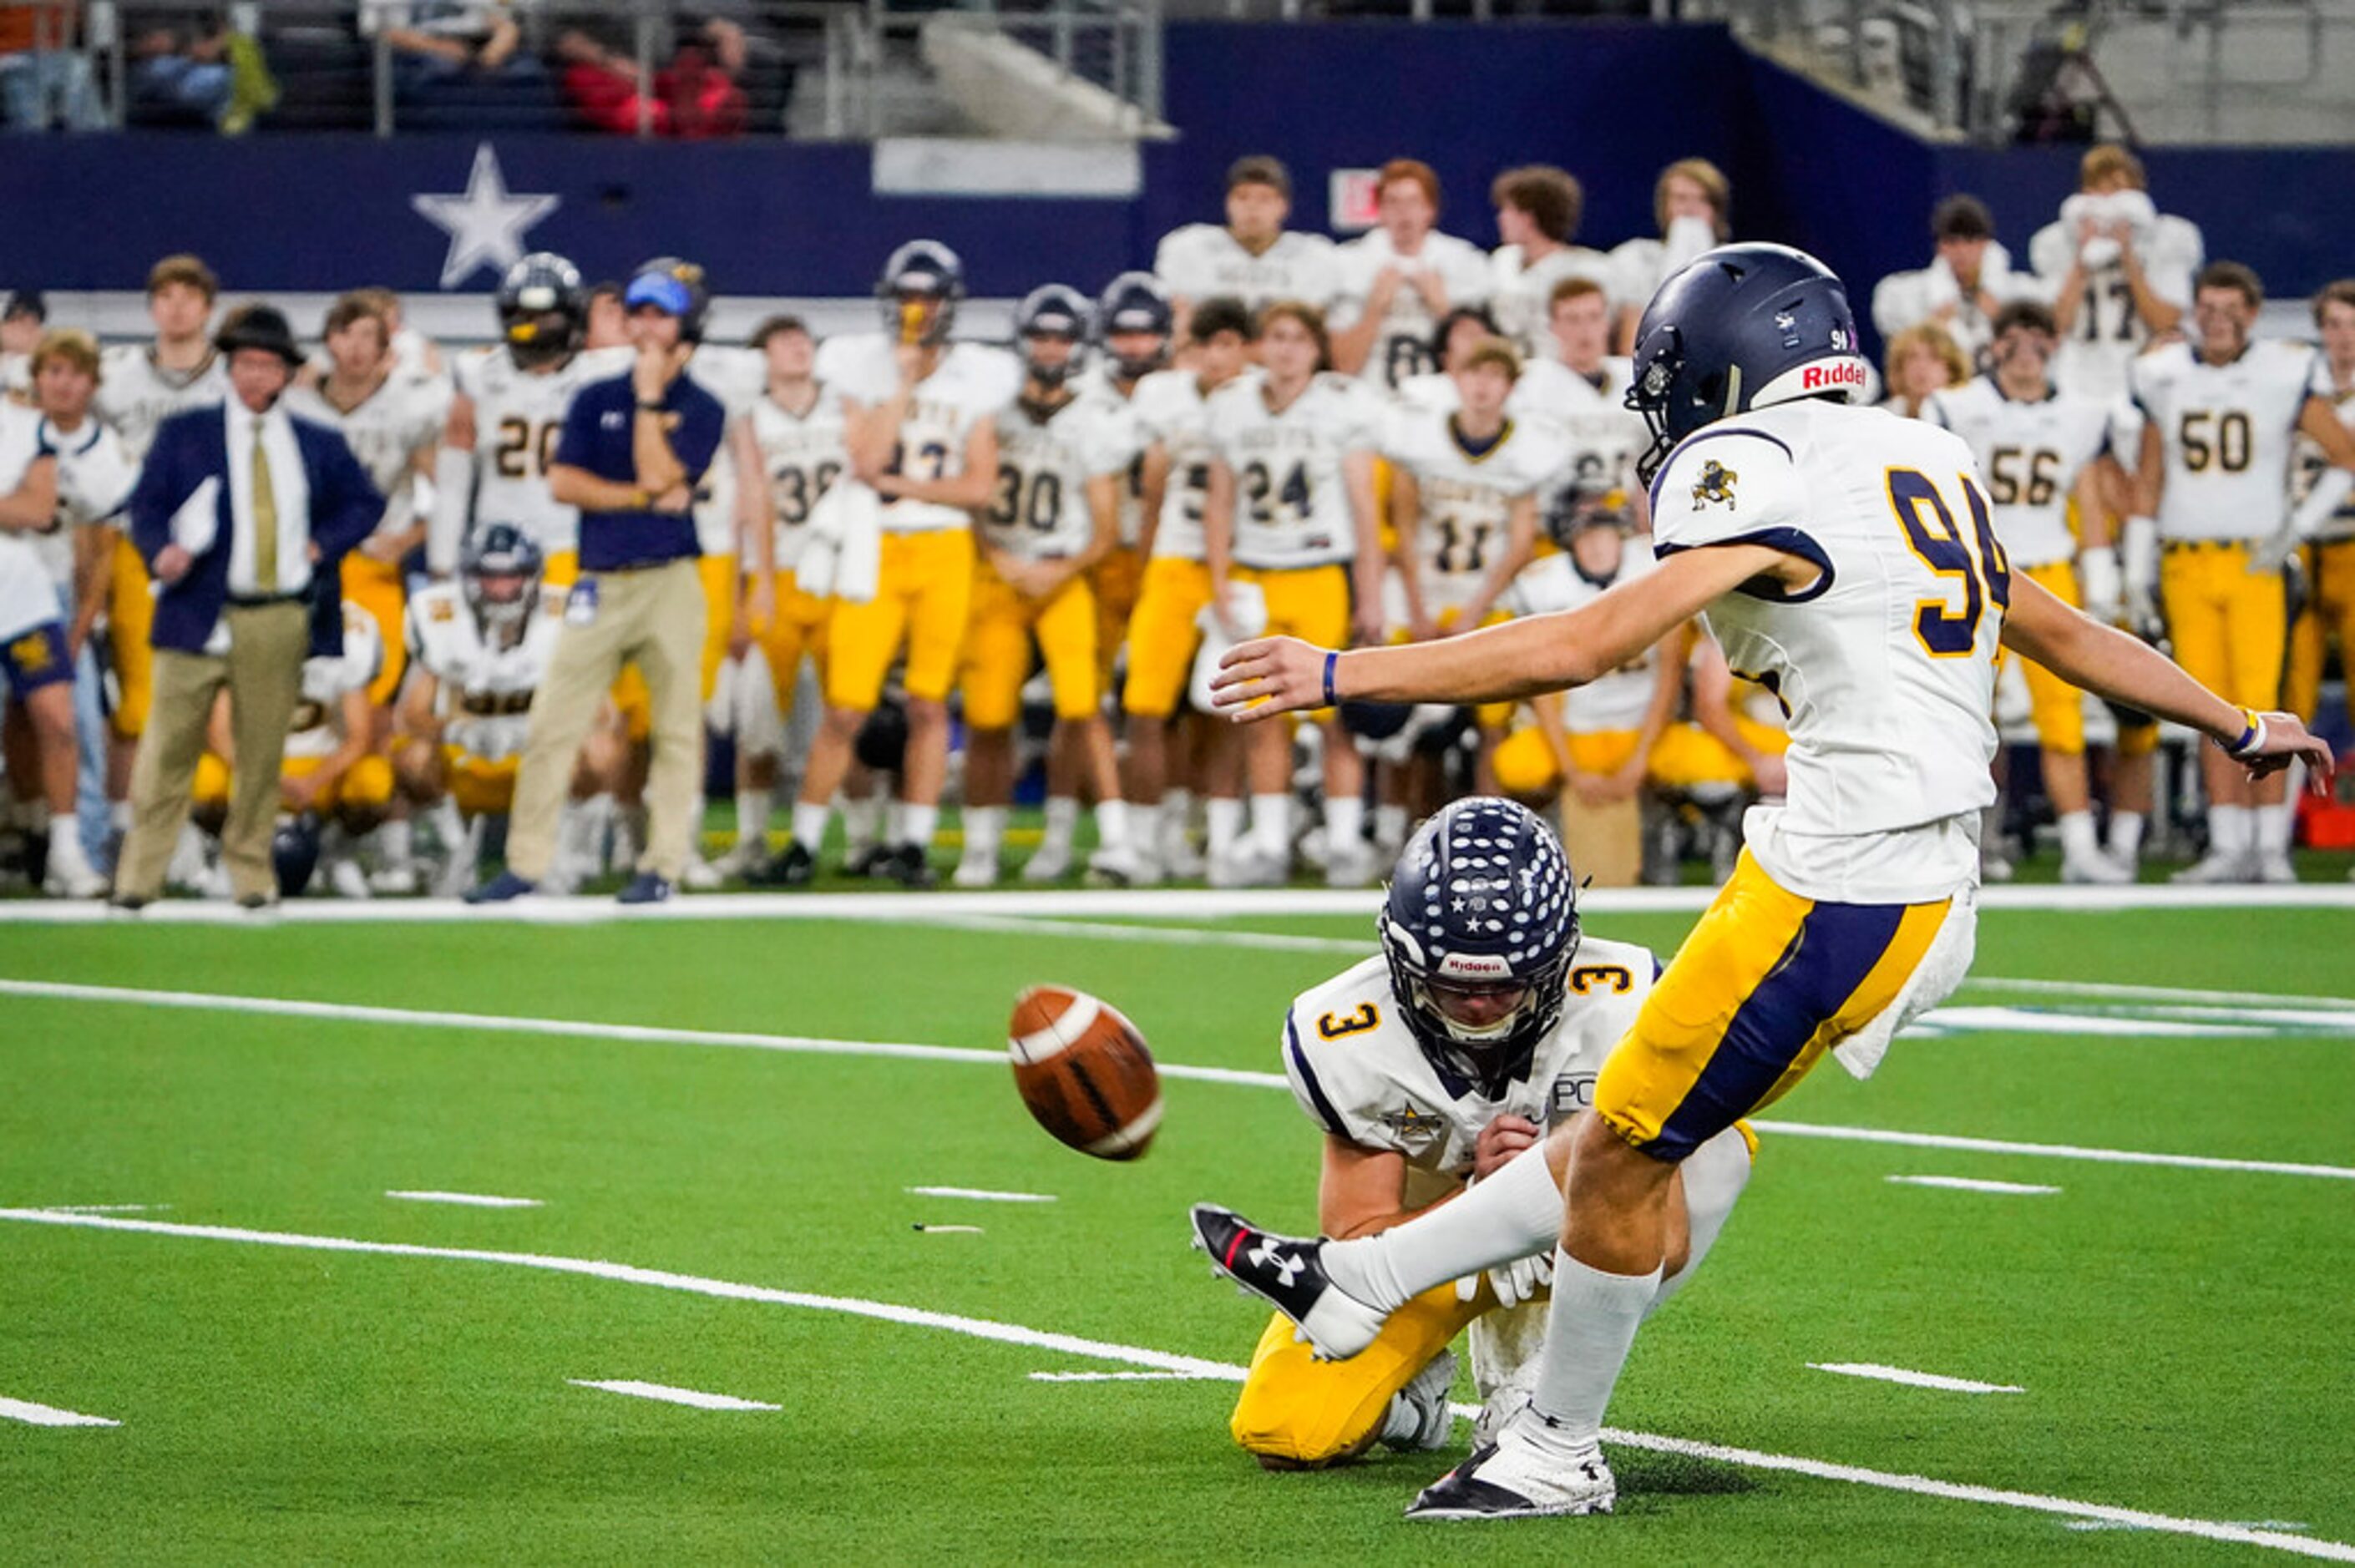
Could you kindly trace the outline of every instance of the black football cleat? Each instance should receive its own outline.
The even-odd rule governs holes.
[[[1360,1353],[1377,1339],[1389,1314],[1352,1297],[1331,1281],[1322,1263],[1323,1240],[1293,1238],[1262,1231],[1231,1211],[1209,1203],[1197,1203],[1190,1212],[1193,1247],[1209,1255],[1215,1272],[1265,1300],[1297,1326],[1319,1360],[1344,1360]]]
[[[900,845],[890,852],[891,859],[887,870],[881,874],[909,889],[919,890],[932,889],[938,885],[938,876],[931,864],[925,846],[911,842]]]
[[[761,864],[748,870],[744,877],[749,885],[766,888],[801,888],[810,885],[815,876],[815,860],[811,851],[796,841],[789,841],[783,850]]]
[[[1565,1454],[1529,1433],[1529,1424],[1544,1422],[1534,1411],[1526,1411],[1501,1432],[1496,1444],[1477,1448],[1467,1459],[1421,1493],[1404,1515],[1411,1520],[1442,1522],[1611,1513],[1615,1501],[1615,1478],[1597,1446]]]

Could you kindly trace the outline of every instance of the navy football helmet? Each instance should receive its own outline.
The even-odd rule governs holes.
[[[888,258],[875,289],[885,333],[895,339],[931,345],[945,341],[954,323],[957,304],[965,295],[964,267],[954,249],[936,240],[919,238],[903,243]],[[927,312],[923,302],[932,302],[933,308]]]
[[[464,593],[480,625],[506,630],[525,624],[537,603],[542,584],[544,556],[538,545],[514,524],[500,523],[480,530],[469,542],[462,558],[461,576]],[[512,591],[494,590],[494,580],[517,579],[520,586]]]
[[[1707,424],[1765,406],[1812,397],[1850,397],[1869,386],[1870,371],[1860,355],[1852,312],[1842,281],[1816,258],[1786,246],[1746,242],[1713,249],[1668,278],[1641,316],[1633,354],[1633,381],[1625,404],[1644,416],[1655,440],[1637,468],[1647,484],[1677,443]]]
[[[588,295],[580,273],[572,262],[559,254],[542,251],[527,254],[506,270],[497,287],[494,302],[510,354],[520,365],[542,364],[563,358],[576,349],[586,328]]]
[[[1562,1014],[1568,969],[1581,939],[1572,873],[1559,842],[1534,812],[1509,800],[1476,796],[1453,802],[1429,820],[1406,844],[1392,875],[1377,925],[1397,1001],[1417,1043],[1444,1079],[1465,1081],[1486,1098],[1496,1099],[1529,1072],[1537,1047]]]
[[[323,830],[317,816],[305,812],[282,818],[274,832],[272,843],[272,871],[281,899],[297,898],[305,892],[320,861],[323,848]]]
[[[1097,319],[1099,332],[1118,375],[1124,380],[1134,381],[1161,367],[1168,358],[1168,347],[1174,326],[1174,312],[1168,295],[1157,279],[1148,271],[1134,270],[1121,273],[1104,289],[1099,302]],[[1110,340],[1114,334],[1151,334],[1158,340],[1151,355],[1137,359],[1114,353]]]
[[[1047,387],[1059,386],[1080,367],[1090,329],[1091,308],[1085,297],[1070,286],[1051,282],[1035,289],[1018,304],[1013,322],[1018,348],[1028,374]],[[1034,338],[1056,337],[1071,343],[1071,352],[1059,364],[1041,363],[1031,352]]]

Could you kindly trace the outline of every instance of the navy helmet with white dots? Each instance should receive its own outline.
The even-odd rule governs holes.
[[[1559,1021],[1564,1003],[1566,976],[1581,938],[1572,871],[1558,840],[1536,814],[1510,800],[1475,796],[1454,802],[1428,820],[1403,848],[1377,924],[1398,1004],[1421,1047],[1441,1074],[1496,1100],[1529,1070],[1537,1046]],[[1492,1015],[1468,1022],[1461,1013]]]

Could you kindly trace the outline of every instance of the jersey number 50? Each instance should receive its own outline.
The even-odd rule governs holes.
[[[1934,574],[1958,579],[1964,594],[1959,614],[1945,596],[1919,600],[1914,620],[1915,635],[1926,652],[1934,658],[1964,657],[1974,650],[1982,616],[1991,603],[1998,617],[2009,603],[2009,566],[1994,533],[1987,506],[1976,482],[1966,474],[1956,476],[1972,520],[1976,546],[1967,539],[1937,486],[1918,470],[1892,469],[1887,474],[1888,497],[1912,551]]]

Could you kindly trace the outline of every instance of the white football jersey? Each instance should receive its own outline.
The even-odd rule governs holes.
[[[2129,368],[2149,342],[2150,334],[2135,309],[2132,290],[2121,261],[2084,269],[2078,313],[2068,336],[2058,345],[2052,364],[2052,377],[2066,390],[2106,401],[2127,394]],[[2192,301],[2194,279],[2203,261],[2204,241],[2197,227],[2179,217],[2159,215],[2140,246],[2144,272],[2150,288],[2162,300],[2188,312]],[[2081,244],[2073,229],[2057,221],[2037,231],[2030,244],[2030,265],[2048,291],[2057,290]]]
[[[556,502],[548,491],[547,470],[553,461],[567,410],[580,387],[628,372],[634,355],[630,348],[617,347],[580,354],[551,371],[528,371],[518,366],[503,345],[458,359],[454,367],[457,387],[474,404],[474,489],[471,516],[474,529],[506,522],[521,529],[549,556],[577,550],[578,510]]]
[[[162,369],[156,365],[147,346],[126,344],[108,347],[101,352],[101,378],[92,410],[117,431],[132,461],[143,462],[159,423],[175,413],[221,402],[229,395],[225,359],[211,350],[194,370],[183,372]]]
[[[1500,436],[1483,449],[1468,447],[1458,431],[1455,415],[1394,409],[1384,446],[1384,457],[1416,481],[1420,507],[1414,532],[1416,577],[1427,614],[1461,608],[1475,595],[1510,542],[1510,514],[1517,501],[1536,494],[1561,467],[1562,452],[1547,433],[1508,418]]]
[[[2279,531],[2288,515],[2290,472],[2296,426],[2315,376],[2318,355],[2307,344],[2260,339],[2227,366],[2210,366],[2185,343],[2169,344],[2135,362],[2132,374],[2133,399],[2160,433],[2165,466],[2158,518],[2160,537],[2169,540],[2257,540]]]
[[[770,486],[774,519],[774,562],[780,571],[796,569],[808,541],[807,523],[817,502],[848,469],[844,407],[839,392],[821,382],[807,413],[796,416],[763,395],[753,402],[747,415]]]
[[[1124,549],[1135,549],[1144,536],[1144,465],[1146,450],[1155,438],[1145,432],[1140,416],[1138,444],[1119,486],[1115,545]],[[1124,392],[1107,360],[1099,356],[1076,375],[1070,383],[1076,395],[1103,398],[1135,411],[1135,397],[1143,385],[1143,377]]]
[[[2330,403],[2341,423],[2355,433],[2355,385],[2343,389],[2335,385],[2328,361],[2318,355],[2315,379],[2308,391]],[[2296,498],[2302,502],[2322,472],[2330,466],[2321,449],[2301,434],[2296,442]],[[2355,537],[2355,493],[2351,493],[2330,517],[2323,522],[2315,535],[2324,541]]]
[[[138,479],[139,468],[127,458],[120,436],[95,417],[87,418],[72,433],[63,432],[34,410],[0,404],[0,424],[23,419],[31,427],[36,450],[54,454],[59,496],[59,524],[49,530],[23,535],[41,557],[51,578],[60,585],[70,584],[74,574],[74,528],[116,520],[124,510]],[[0,494],[13,490],[21,480],[21,465],[0,457],[0,476],[14,468],[16,478],[0,477]]]
[[[1574,953],[1561,1019],[1537,1046],[1529,1071],[1496,1101],[1438,1068],[1417,1043],[1393,992],[1387,959],[1377,954],[1297,997],[1286,1017],[1283,1050],[1285,1073],[1301,1109],[1325,1131],[1359,1148],[1399,1153],[1420,1172],[1459,1178],[1472,1168],[1479,1131],[1497,1118],[1508,1113],[1550,1128],[1592,1107],[1594,1078],[1607,1054],[1630,1028],[1660,968],[1652,952],[1639,946],[1585,937]]]
[[[1561,482],[1587,489],[1619,490],[1632,495],[1641,489],[1636,466],[1652,440],[1643,416],[1627,408],[1625,397],[1633,380],[1632,361],[1622,356],[1606,356],[1595,379],[1551,359],[1529,363],[1508,406],[1517,417],[1544,421],[1558,429],[1568,458]]]
[[[1960,387],[1932,394],[1921,417],[1954,431],[1969,444],[1984,475],[1998,537],[2015,567],[2037,567],[2072,560],[2077,550],[2067,515],[2073,491],[2083,468],[2108,451],[2111,409],[2095,400],[2054,389],[2039,401],[2024,402],[2009,398],[1991,376],[1982,376]]]
[[[1493,288],[1489,305],[1501,331],[1514,341],[1529,359],[1553,361],[1560,353],[1549,327],[1552,290],[1571,278],[1588,278],[1604,291],[1607,307],[1615,310],[1619,271],[1606,253],[1582,246],[1567,245],[1525,265],[1519,246],[1502,246],[1492,254]]]
[[[1283,231],[1266,250],[1253,255],[1221,225],[1190,224],[1173,230],[1158,243],[1153,270],[1173,296],[1197,303],[1210,297],[1236,297],[1254,310],[1276,300],[1296,300],[1322,308],[1329,307],[1338,290],[1340,272],[1334,242],[1321,236],[1296,231]]]
[[[311,656],[304,662],[300,698],[288,726],[284,753],[287,758],[319,758],[334,753],[346,738],[344,700],[354,691],[364,690],[382,672],[384,658],[383,641],[373,618],[360,606],[346,599],[343,605],[343,652],[336,656]]]
[[[71,538],[59,527],[44,535],[0,529],[0,642],[8,641],[38,626],[62,619],[53,566],[58,540],[65,542],[66,581],[71,578]],[[11,493],[22,483],[25,472],[39,456],[41,417],[32,408],[0,400],[0,494]]]
[[[452,393],[449,382],[393,374],[353,408],[339,408],[327,396],[325,384],[291,387],[284,397],[288,412],[337,430],[388,503],[378,531],[398,533],[423,514],[413,461],[421,449],[429,449],[438,442],[447,418]]]
[[[1139,383],[1131,404],[1145,440],[1162,443],[1169,466],[1151,554],[1199,561],[1205,556],[1202,518],[1211,464],[1218,456],[1209,439],[1208,401],[1199,377],[1191,371],[1172,369],[1151,375]],[[1257,372],[1246,369],[1237,384],[1255,383]]]
[[[1018,396],[1024,376],[1018,358],[1005,350],[962,342],[949,344],[934,370],[919,386],[895,450],[890,471],[928,482],[963,474],[967,442],[982,420],[1000,416]],[[880,333],[827,339],[819,348],[815,373],[857,404],[872,408],[891,399],[899,388],[899,373],[891,342]],[[881,521],[886,531],[916,532],[970,527],[972,517],[964,508],[899,498],[884,503]]]
[[[980,515],[982,539],[990,546],[1026,560],[1064,559],[1087,550],[1094,532],[1094,517],[1086,494],[1091,479],[1125,473],[1145,444],[1136,419],[1126,405],[1105,396],[1078,396],[1042,418],[1026,402],[1018,401],[999,418],[999,476],[989,506]]]
[[[0,351],[0,397],[15,397],[30,401],[32,384],[30,354]]]
[[[1466,241],[1434,230],[1425,237],[1417,256],[1401,258],[1391,246],[1387,231],[1378,228],[1339,247],[1341,268],[1338,296],[1331,313],[1331,325],[1338,330],[1359,322],[1377,275],[1386,268],[1395,267],[1404,273],[1436,271],[1450,307],[1479,304],[1487,299],[1494,278],[1487,255]],[[1390,390],[1409,377],[1439,368],[1431,344],[1440,321],[1411,282],[1402,280],[1391,297],[1360,376],[1372,386]]]
[[[1975,459],[1963,440],[1934,425],[1874,409],[1807,399],[1762,408],[1705,427],[1677,447],[1651,490],[1656,554],[1745,541],[1764,544],[1816,563],[1821,577],[1794,594],[1762,579],[1718,598],[1704,613],[1734,673],[1773,690],[1790,711],[1787,805],[1752,810],[1746,837],[1764,868],[1786,889],[1815,899],[1880,904],[1927,902],[1951,896],[1977,882],[1977,813],[1992,800],[1994,673],[2009,578]]]
[[[1588,577],[1568,550],[1540,557],[1523,568],[1501,597],[1500,605],[1515,617],[1579,609],[1618,585],[1647,576],[1657,566],[1642,535],[1627,537],[1616,569],[1605,577]],[[1562,696],[1563,728],[1572,734],[1638,731],[1652,701],[1660,649],[1657,644],[1590,683],[1569,690]]]
[[[409,599],[407,637],[413,660],[437,681],[436,709],[445,721],[444,738],[466,758],[495,762],[520,757],[526,740],[531,700],[544,676],[563,622],[564,594],[543,590],[517,641],[506,644],[488,636],[467,601],[461,582],[444,580],[428,585]]]
[[[1220,388],[1209,397],[1207,412],[1209,443],[1234,474],[1233,557],[1238,564],[1254,568],[1295,568],[1354,559],[1356,552],[1355,519],[1344,475],[1344,457],[1351,451],[1378,450],[1384,413],[1383,402],[1366,382],[1321,373],[1280,412],[1269,409],[1263,381],[1245,379]]]

